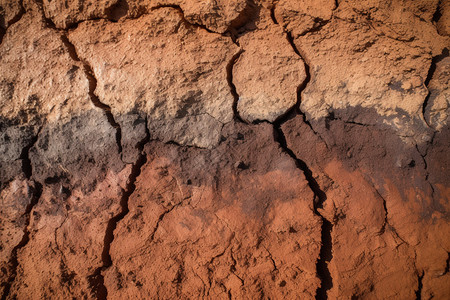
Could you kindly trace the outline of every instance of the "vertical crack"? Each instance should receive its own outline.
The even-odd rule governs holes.
[[[423,282],[424,272],[421,272],[423,273],[417,275],[418,281],[418,286],[416,292],[415,291],[416,296],[416,300],[421,300],[422,298],[422,294]]]
[[[429,89],[429,85],[432,78],[436,70],[437,66],[437,64],[445,58],[449,56],[449,50],[448,48],[444,48],[441,54],[433,57],[432,60],[427,76],[424,82],[425,87],[428,89],[428,93],[424,100],[422,107],[422,115],[424,120],[429,127],[430,127],[431,120],[426,120],[428,119],[426,115],[430,97],[431,95],[431,90]]]
[[[316,270],[321,282],[316,292],[315,299],[328,299],[327,293],[333,286],[331,274],[328,268],[328,264],[332,258],[332,239],[331,234],[333,227],[332,223],[323,216],[318,209],[323,209],[323,205],[327,198],[326,194],[320,187],[306,163],[297,157],[287,145],[286,139],[281,129],[281,125],[294,115],[300,114],[305,122],[315,134],[317,134],[314,130],[311,125],[306,119],[305,113],[301,111],[301,92],[305,89],[311,78],[309,65],[296,46],[293,39],[292,34],[283,27],[287,40],[296,54],[304,61],[306,77],[304,81],[297,87],[297,103],[287,112],[273,123],[274,127],[274,137],[281,147],[295,162],[298,168],[303,171],[309,187],[313,192],[315,197],[313,205],[314,214],[320,217],[322,221],[321,230],[321,246],[318,259],[316,265]],[[275,19],[275,14],[271,12],[272,21],[276,24],[280,23]]]
[[[450,262],[450,252],[447,252],[448,256],[446,262],[446,266],[443,274],[441,275],[445,275],[449,272]]]
[[[23,148],[19,158],[22,160],[22,172],[25,174],[26,178],[30,180],[32,176],[32,172],[33,172],[31,160],[29,157],[29,152],[31,148],[35,145],[42,130],[43,126],[41,126],[36,134],[32,139],[28,145]]]
[[[234,99],[233,105],[232,107],[235,119],[236,120],[240,122],[245,123],[241,117],[240,116],[237,107],[239,99],[240,98],[236,90],[236,88],[233,82],[233,69],[236,62],[240,56],[244,51],[245,50],[240,49],[232,58],[229,62],[226,67],[227,77],[227,81]]]
[[[35,181],[33,181],[34,185],[32,188],[32,198],[25,210],[24,215],[26,215],[25,225],[23,231],[23,236],[19,244],[14,247],[11,254],[11,257],[8,264],[11,269],[11,274],[6,283],[5,282],[4,292],[0,300],[5,300],[9,298],[10,291],[11,287],[15,280],[17,275],[17,269],[19,264],[18,259],[18,252],[27,245],[30,239],[30,232],[29,227],[31,220],[31,213],[33,208],[38,202],[42,193],[42,185]]]
[[[305,162],[295,156],[292,150],[288,146],[283,132],[280,127],[282,123],[274,124],[274,133],[275,139],[283,150],[294,160],[298,168],[303,171],[304,174],[310,188],[313,192],[315,197],[313,205],[314,213],[321,218],[322,222],[321,231],[321,246],[318,260],[316,266],[317,274],[321,280],[321,284],[316,292],[316,299],[327,299],[327,291],[331,289],[333,285],[331,274],[328,268],[328,264],[332,258],[332,239],[331,234],[333,227],[332,223],[328,220],[319,212],[327,198],[326,194],[320,187],[313,175],[312,172]]]
[[[104,239],[104,244],[102,254],[102,266],[96,269],[93,274],[88,277],[91,286],[92,292],[96,295],[97,299],[107,299],[107,290],[104,284],[104,278],[101,272],[112,266],[112,259],[110,253],[111,244],[114,240],[114,232],[119,222],[128,214],[129,210],[128,204],[130,196],[132,195],[136,188],[136,181],[138,176],[140,175],[142,166],[147,162],[147,157],[144,151],[144,147],[150,140],[150,134],[148,128],[148,121],[146,117],[145,119],[146,137],[139,142],[135,147],[141,152],[135,163],[133,164],[126,188],[122,190],[122,196],[120,201],[121,211],[109,220],[106,229]]]
[[[11,257],[8,263],[11,269],[11,274],[6,283],[5,282],[5,287],[4,292],[2,296],[2,300],[7,298],[10,292],[11,287],[17,275],[18,261],[18,251],[26,246],[30,239],[30,232],[29,227],[31,220],[31,212],[34,207],[37,203],[42,193],[42,185],[38,182],[32,179],[32,165],[31,161],[29,157],[29,152],[31,148],[35,145],[37,141],[42,128],[40,127],[37,133],[32,139],[29,144],[24,147],[21,153],[20,158],[22,161],[22,170],[26,178],[33,183],[32,191],[31,200],[25,209],[24,215],[26,216],[25,225],[23,231],[23,235],[21,240],[13,249],[11,253]]]
[[[122,137],[122,131],[120,126],[115,120],[113,115],[111,111],[111,107],[106,104],[101,102],[95,92],[97,85],[97,80],[91,67],[88,63],[80,58],[77,53],[75,47],[69,40],[65,34],[61,34],[61,41],[63,42],[67,49],[71,58],[75,61],[81,62],[83,64],[84,72],[88,80],[89,84],[89,89],[88,93],[91,100],[94,105],[102,110],[111,126],[116,129],[116,142],[118,146],[120,155],[122,153],[122,145],[121,141]]]

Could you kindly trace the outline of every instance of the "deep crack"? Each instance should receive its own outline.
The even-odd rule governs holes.
[[[423,271],[422,273],[417,275],[418,281],[418,286],[416,292],[415,291],[416,296],[416,300],[421,300],[422,298],[423,281],[424,273]]]
[[[322,207],[327,198],[325,192],[320,187],[313,175],[312,172],[305,162],[295,156],[292,150],[288,146],[283,132],[280,127],[282,123],[276,123],[274,126],[274,133],[275,139],[283,150],[294,160],[298,168],[303,171],[304,174],[310,188],[313,192],[315,197],[313,205],[314,213],[321,218],[322,222],[321,231],[321,246],[318,260],[316,266],[317,274],[321,280],[321,284],[316,292],[316,299],[327,299],[327,291],[331,289],[333,285],[331,274],[328,268],[328,264],[332,258],[332,239],[331,234],[333,226],[331,222],[326,219],[319,211]]]
[[[4,291],[1,300],[5,300],[9,298],[10,290],[13,283],[17,275],[17,269],[19,264],[18,259],[18,251],[23,248],[27,245],[30,239],[30,234],[29,227],[31,220],[31,213],[33,208],[38,202],[42,193],[42,185],[34,180],[34,185],[32,189],[32,197],[30,202],[26,208],[24,214],[26,217],[25,224],[23,232],[24,232],[22,239],[19,244],[14,247],[11,253],[11,257],[8,263],[11,269],[11,274],[8,279],[6,283],[4,283]]]
[[[313,175],[311,170],[304,161],[296,157],[294,153],[287,145],[286,139],[281,129],[281,125],[295,115],[300,114],[305,122],[313,132],[321,138],[315,131],[307,120],[305,113],[301,111],[301,94],[311,79],[309,64],[296,46],[293,39],[292,34],[283,27],[287,39],[293,50],[304,62],[306,77],[304,81],[297,87],[297,103],[289,110],[285,114],[281,116],[273,123],[274,127],[274,137],[284,151],[295,161],[296,165],[304,174],[310,188],[313,192],[315,197],[313,205],[314,213],[321,218],[322,222],[321,231],[321,246],[318,259],[316,265],[317,274],[321,280],[321,284],[316,291],[315,299],[328,299],[327,291],[331,289],[333,285],[331,274],[328,268],[328,264],[332,258],[332,239],[331,235],[333,224],[328,220],[319,212],[327,198],[325,193],[320,187]],[[272,19],[275,24],[279,23],[276,19],[274,13],[271,13]]]
[[[37,141],[43,126],[41,126],[35,136],[31,139],[30,143],[23,148],[19,158],[22,160],[22,171],[25,175],[27,179],[31,179],[33,170],[32,167],[31,159],[29,157],[29,153],[31,148],[35,145]]]
[[[448,48],[444,48],[441,54],[433,57],[432,60],[427,76],[424,82],[424,84],[428,90],[427,96],[426,96],[422,106],[422,115],[424,120],[429,127],[430,127],[430,120],[427,120],[426,113],[426,112],[431,94],[429,87],[430,82],[436,70],[437,64],[445,58],[449,56],[449,50]]]
[[[65,34],[61,34],[61,40],[64,44],[68,50],[69,54],[73,60],[81,62],[83,64],[84,72],[88,80],[89,84],[89,89],[88,93],[91,100],[94,105],[102,110],[111,126],[116,129],[116,142],[118,146],[119,152],[122,155],[122,142],[121,144],[122,136],[122,131],[120,125],[116,122],[114,117],[111,111],[111,107],[106,104],[101,102],[95,92],[97,85],[97,80],[91,67],[87,62],[81,59],[78,55],[75,47],[69,40]]]
[[[129,212],[128,202],[130,197],[136,189],[136,185],[135,184],[138,176],[140,175],[142,166],[147,162],[147,157],[144,151],[144,147],[150,140],[150,134],[148,130],[148,122],[146,117],[145,121],[146,137],[137,144],[136,147],[141,153],[135,163],[133,164],[126,188],[122,190],[122,196],[120,201],[121,211],[115,216],[111,218],[108,222],[104,238],[104,245],[102,253],[102,266],[96,269],[93,274],[89,276],[89,280],[91,289],[98,299],[107,299],[107,290],[104,284],[104,278],[101,272],[112,266],[112,259],[110,253],[111,244],[114,240],[114,232],[118,224]]]
[[[238,105],[239,97],[238,92],[237,94],[236,88],[233,82],[233,69],[236,62],[244,51],[241,48],[232,58],[229,62],[226,67],[227,75],[227,81],[230,88],[230,91],[233,96],[234,100],[233,105],[232,107],[235,119],[236,120],[240,122],[245,123],[241,117],[240,117],[237,106]]]

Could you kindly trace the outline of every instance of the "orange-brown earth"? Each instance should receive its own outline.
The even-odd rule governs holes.
[[[233,299],[450,299],[450,128],[450,2],[446,0],[360,0],[234,0],[199,1],[187,0],[74,0],[0,0],[0,292],[2,299],[169,299],[178,298]]]

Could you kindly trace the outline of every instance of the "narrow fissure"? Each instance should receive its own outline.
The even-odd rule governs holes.
[[[385,231],[388,224],[389,226],[388,219],[388,213],[387,204],[385,198],[381,196],[381,195],[375,187],[373,187],[378,196],[382,199],[385,216],[383,224],[378,234],[381,235],[386,232]]]
[[[442,1],[440,0],[437,4],[435,13],[434,13],[432,18],[432,22],[437,23],[440,19],[442,16],[441,7]]]
[[[449,272],[450,262],[450,252],[447,252],[448,256],[446,262],[446,267],[444,271],[443,275],[447,274]]]
[[[38,0],[35,0],[41,11],[42,16],[48,28],[54,30],[60,34],[60,38],[63,44],[65,45],[70,57],[75,61],[83,63],[84,72],[87,79],[89,83],[89,89],[88,93],[91,101],[94,105],[102,110],[111,126],[116,129],[116,142],[118,146],[118,150],[121,155],[122,149],[121,138],[122,134],[120,125],[115,121],[114,117],[111,112],[111,107],[101,102],[99,98],[95,94],[95,90],[97,86],[97,81],[93,71],[89,64],[78,56],[75,46],[73,45],[67,37],[66,33],[61,30],[57,29],[55,25],[51,19],[45,17],[43,10],[42,5]]]
[[[145,121],[146,137],[137,144],[136,147],[141,153],[135,163],[133,164],[126,188],[122,192],[122,196],[120,202],[121,209],[120,213],[110,219],[108,222],[104,238],[104,245],[102,253],[102,266],[96,269],[93,274],[89,276],[89,280],[92,292],[96,295],[97,299],[107,299],[107,290],[104,284],[104,278],[101,272],[112,266],[112,259],[110,253],[111,244],[114,240],[114,232],[118,224],[129,212],[128,202],[130,197],[136,189],[136,185],[135,184],[138,176],[140,175],[142,166],[147,162],[147,157],[144,151],[144,147],[150,140],[150,133],[148,129],[148,121],[146,117]]]
[[[421,273],[423,274],[418,274],[417,279],[418,277],[418,286],[416,292],[415,291],[416,296],[416,300],[421,300],[422,298],[422,294],[423,282],[424,272]]]
[[[331,234],[333,227],[332,223],[319,213],[319,209],[323,208],[323,205],[327,198],[325,192],[320,187],[306,163],[300,159],[296,157],[292,150],[288,146],[283,132],[280,127],[282,123],[274,124],[274,133],[275,139],[281,147],[295,162],[298,168],[303,171],[304,174],[310,188],[313,192],[315,197],[313,205],[314,213],[321,218],[322,222],[321,231],[321,246],[318,260],[316,266],[317,274],[321,280],[321,284],[317,290],[315,298],[319,300],[328,299],[327,295],[327,291],[331,289],[333,285],[331,274],[328,268],[328,264],[332,258],[332,239]]]
[[[33,208],[37,203],[42,193],[42,185],[38,182],[32,179],[32,165],[31,161],[29,157],[29,152],[31,148],[35,145],[37,141],[42,128],[41,126],[37,132],[28,145],[25,146],[22,150],[20,157],[22,161],[22,171],[27,179],[31,181],[33,184],[31,200],[27,206],[23,215],[27,216],[26,217],[25,224],[23,231],[24,233],[21,240],[18,245],[15,246],[12,251],[10,260],[8,264],[11,269],[11,275],[5,285],[4,292],[1,299],[6,299],[10,293],[10,289],[17,275],[18,261],[17,255],[19,250],[26,246],[30,239],[29,227],[31,219],[31,212]]]
[[[426,119],[428,118],[426,116],[426,112],[431,94],[429,87],[430,82],[436,70],[437,64],[445,58],[449,56],[449,50],[448,48],[444,48],[441,54],[433,57],[432,60],[427,76],[424,82],[425,87],[429,90],[428,91],[427,95],[424,100],[422,107],[422,115],[424,120],[429,127],[430,127],[430,121]]]
[[[11,257],[8,263],[11,269],[11,274],[4,286],[4,291],[1,299],[4,300],[8,299],[9,297],[11,287],[17,275],[17,269],[19,264],[18,259],[18,251],[23,248],[27,245],[30,239],[30,234],[29,227],[31,219],[31,213],[33,208],[38,202],[42,193],[42,185],[34,180],[32,199],[26,208],[24,214],[26,217],[25,224],[23,232],[24,232],[22,239],[19,244],[14,247],[11,253]]]
[[[230,88],[231,93],[233,96],[234,100],[232,108],[233,110],[235,120],[239,121],[240,122],[245,123],[240,116],[237,107],[239,99],[239,96],[236,90],[236,88],[233,82],[233,69],[236,62],[240,56],[244,51],[241,48],[232,58],[226,67],[227,75],[227,81]]]
[[[303,171],[309,187],[313,192],[315,197],[313,205],[314,213],[321,218],[322,222],[321,231],[321,246],[318,259],[316,265],[316,271],[321,281],[320,285],[316,291],[315,299],[321,300],[328,299],[327,291],[331,289],[333,285],[331,274],[328,268],[328,264],[332,258],[332,240],[331,233],[333,228],[333,224],[323,216],[319,212],[327,198],[325,193],[320,187],[306,163],[297,157],[287,145],[286,139],[280,125],[296,115],[301,115],[303,120],[316,135],[316,131],[312,128],[311,124],[307,121],[305,113],[301,111],[301,92],[304,90],[311,79],[310,69],[309,65],[296,46],[293,39],[292,34],[283,27],[283,31],[286,33],[286,38],[294,52],[301,58],[304,63],[306,76],[305,80],[297,87],[297,103],[289,110],[285,114],[281,116],[273,123],[274,127],[274,137],[281,147],[295,162],[298,168]],[[275,14],[271,12],[272,21],[276,24],[280,23],[275,19]]]
[[[283,29],[286,35],[286,38],[294,52],[301,58],[304,63],[306,77],[302,83],[297,87],[297,101],[295,105],[284,114],[277,119],[275,123],[277,123],[280,125],[286,121],[294,115],[298,114],[302,116],[303,121],[322,141],[322,138],[314,129],[309,121],[307,120],[306,115],[301,109],[301,94],[303,90],[304,90],[311,80],[310,66],[309,65],[304,57],[296,46],[293,39],[292,34],[283,27]],[[274,15],[273,16],[273,21],[276,25],[278,23]]]
[[[89,83],[89,89],[88,93],[91,100],[94,105],[102,110],[111,126],[116,129],[116,142],[118,146],[119,153],[122,153],[122,142],[121,144],[122,136],[122,131],[120,125],[116,122],[112,113],[109,105],[102,103],[95,93],[95,90],[97,86],[97,81],[95,77],[94,73],[92,69],[88,63],[80,59],[76,51],[75,47],[69,40],[66,35],[62,34],[61,39],[64,44],[68,50],[69,54],[73,60],[81,62],[83,65],[84,71]]]

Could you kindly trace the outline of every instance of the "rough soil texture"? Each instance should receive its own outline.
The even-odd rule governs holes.
[[[33,1],[0,0],[0,299],[450,299],[450,217],[450,4],[449,0],[359,1],[268,0],[210,1],[175,0]]]

